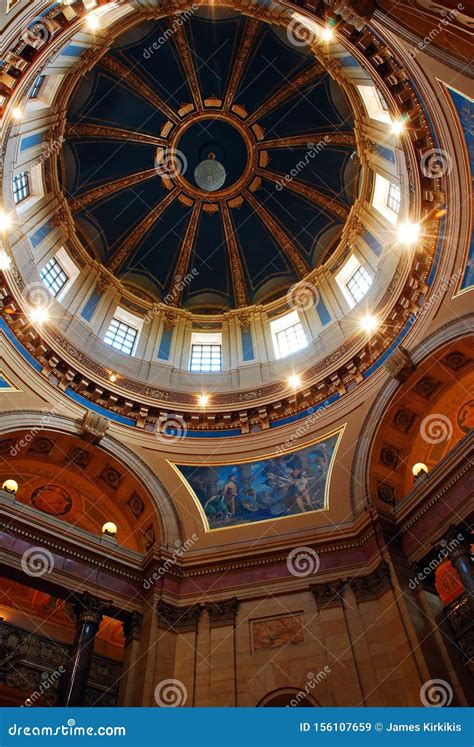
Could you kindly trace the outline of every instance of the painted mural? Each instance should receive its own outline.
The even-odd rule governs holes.
[[[325,439],[297,451],[279,454],[258,461],[216,466],[175,466],[178,471],[199,502],[206,516],[210,528],[214,529],[278,518],[325,508],[329,474],[342,430]]]

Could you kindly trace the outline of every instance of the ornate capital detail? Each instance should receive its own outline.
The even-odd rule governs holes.
[[[351,579],[350,585],[358,601],[379,597],[382,593],[392,585],[391,581],[390,568],[386,562],[382,561],[376,569],[370,574],[366,576],[358,577]]]
[[[466,537],[466,533],[460,528],[452,524],[441,543],[445,550],[447,551],[449,559],[453,562],[462,558],[467,558],[470,563],[471,553],[470,542]]]
[[[206,603],[206,609],[208,610],[211,628],[222,625],[235,624],[236,617],[239,605],[239,601],[236,596],[232,598],[224,601]]]
[[[403,382],[407,380],[412,372],[415,370],[415,366],[407,350],[401,346],[398,346],[389,358],[384,362],[384,367],[391,377],[398,381]]]
[[[99,626],[104,613],[110,609],[112,602],[108,601],[106,602],[86,592],[81,593],[83,594],[73,596],[72,607],[75,616],[78,623],[90,622]]]
[[[110,420],[88,409],[84,415],[81,427],[81,437],[85,440],[89,441],[95,444],[99,443],[104,436],[110,424]]]
[[[342,580],[337,580],[337,581],[324,584],[311,584],[310,589],[318,606],[324,608],[339,606],[343,603],[343,594],[346,582]]]
[[[370,20],[376,9],[376,4],[375,0],[325,0],[325,4],[332,8],[333,11],[342,18],[345,22],[349,24],[359,31],[363,30],[366,25]]]
[[[140,640],[143,619],[143,615],[135,611],[127,618],[127,619],[123,624],[123,630],[127,645],[134,640]]]
[[[250,313],[246,312],[243,312],[238,315],[238,322],[244,334],[248,333],[250,329]]]
[[[171,332],[176,325],[177,319],[177,314],[171,311],[165,310],[163,313],[163,325],[166,332]]]
[[[157,608],[158,616],[158,623],[160,627],[177,633],[190,632],[196,632],[197,626],[201,612],[201,606],[197,604],[185,607],[179,607],[160,601]]]

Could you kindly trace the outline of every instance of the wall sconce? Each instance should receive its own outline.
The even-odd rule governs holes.
[[[109,537],[115,538],[117,533],[117,527],[115,523],[111,522],[107,522],[103,525],[102,530],[102,535]]]
[[[11,479],[8,479],[3,483],[2,488],[3,490],[15,496],[18,490],[18,484],[15,480]]]
[[[428,474],[428,467],[423,463],[416,463],[412,468],[412,472],[414,476],[414,482],[420,479],[424,479]]]

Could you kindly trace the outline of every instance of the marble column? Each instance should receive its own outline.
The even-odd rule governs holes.
[[[85,592],[83,594],[75,596],[73,602],[73,607],[76,617],[76,629],[74,641],[67,663],[60,694],[59,705],[64,706],[80,706],[84,704],[86,688],[91,666],[95,637],[104,613],[111,606],[111,602],[105,602]]]

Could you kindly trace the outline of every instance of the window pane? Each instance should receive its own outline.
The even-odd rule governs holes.
[[[40,277],[52,295],[56,297],[66,284],[69,278],[55,258],[51,258],[40,272]]]
[[[29,196],[29,181],[27,172],[21,172],[13,177],[13,193],[14,203],[18,204]]]
[[[276,337],[279,355],[280,357],[284,357],[290,354],[306,347],[308,343],[306,337],[302,324],[299,322],[276,333]]]
[[[365,296],[372,283],[373,279],[361,265],[352,276],[347,283],[347,287],[356,304]]]
[[[126,354],[131,355],[134,347],[138,332],[138,330],[115,318],[112,318],[111,322],[104,338],[104,342]]]
[[[192,347],[190,370],[196,372],[215,372],[221,370],[221,345],[197,344],[193,344]]]

